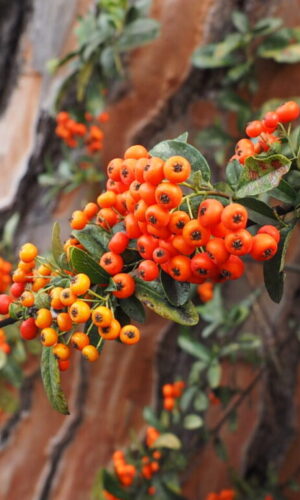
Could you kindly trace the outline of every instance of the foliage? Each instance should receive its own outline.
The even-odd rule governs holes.
[[[70,68],[70,74],[63,84],[58,94],[57,105],[59,109],[65,92],[76,83],[76,97],[79,102],[85,101],[86,110],[94,114],[99,113],[103,107],[103,90],[107,89],[112,81],[118,78],[123,77],[125,73],[124,56],[132,50],[153,40],[158,35],[159,25],[155,20],[148,17],[150,0],[139,0],[134,2],[130,0],[97,0],[93,9],[87,14],[79,19],[76,31],[77,42],[78,46],[75,50],[69,53],[62,60],[53,60],[49,62],[49,70],[54,71],[67,64]]]
[[[261,116],[276,103],[272,100],[265,103],[260,111],[252,103],[252,97],[257,91],[259,86],[258,61],[265,59],[271,59],[280,64],[294,64],[300,62],[300,28],[285,28],[280,18],[269,18],[261,19],[252,26],[244,12],[234,11],[232,15],[232,25],[233,31],[226,36],[222,41],[198,47],[195,51],[192,58],[192,63],[195,67],[214,70],[221,69],[224,73],[220,90],[214,96],[219,112],[213,125],[201,130],[197,136],[197,144],[205,151],[213,150],[214,161],[220,166],[224,163],[227,153],[233,146],[242,132],[248,121]],[[234,129],[238,132],[229,132],[232,128],[232,114],[235,119]]]

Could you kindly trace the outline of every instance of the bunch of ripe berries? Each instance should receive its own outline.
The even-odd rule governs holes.
[[[103,149],[103,143],[104,135],[103,131],[99,126],[100,123],[105,123],[109,118],[108,112],[102,112],[99,116],[94,118],[90,113],[85,113],[85,123],[74,120],[67,111],[60,111],[56,117],[56,125],[55,132],[58,137],[60,137],[69,148],[76,148],[84,146],[89,154],[97,153]]]
[[[244,263],[240,257],[249,253],[254,259],[262,261],[270,259],[275,255],[280,237],[279,231],[273,226],[262,226],[254,237],[246,228],[248,217],[247,209],[239,203],[230,203],[225,206],[217,199],[211,197],[201,200],[196,217],[183,206],[188,200],[198,194],[185,195],[183,191],[189,184],[185,182],[191,174],[191,166],[188,160],[181,156],[173,156],[165,161],[157,157],[151,157],[143,146],[136,145],[129,148],[125,153],[124,158],[116,158],[109,163],[107,170],[108,175],[107,190],[98,196],[97,203],[90,204],[83,210],[73,212],[71,223],[73,229],[81,230],[95,217],[95,223],[110,233],[116,224],[123,223],[123,229],[111,235],[108,251],[101,256],[100,265],[111,275],[115,276],[122,272],[124,266],[123,253],[133,241],[141,259],[134,274],[146,281],[152,281],[158,278],[161,269],[170,275],[174,280],[191,282],[199,285],[207,281],[216,282],[238,279],[244,273]],[[120,290],[130,289],[134,293],[134,285],[130,274],[122,274],[122,280],[116,284]]]
[[[284,131],[282,124],[296,120],[300,114],[300,106],[294,101],[288,101],[277,108],[276,110],[267,112],[262,120],[255,120],[249,123],[246,128],[246,134],[250,139],[245,138],[238,141],[236,145],[235,154],[231,159],[237,159],[242,164],[244,164],[246,159],[251,156],[267,151],[276,143],[280,143],[282,139],[275,133]]]
[[[114,317],[113,308],[108,307],[107,296],[105,300],[92,290],[89,277],[83,273],[73,274],[69,272],[68,277],[68,285],[64,287],[54,285],[60,271],[51,267],[49,263],[39,263],[37,247],[31,243],[25,243],[19,253],[20,260],[17,267],[12,276],[13,283],[8,294],[0,294],[0,314],[5,315],[9,314],[11,303],[18,307],[18,316],[21,321],[20,326],[20,333],[22,338],[28,340],[35,339],[39,333],[42,344],[46,347],[52,347],[59,364],[60,370],[65,370],[70,366],[71,346],[81,351],[84,357],[90,361],[98,360],[100,347],[104,340],[112,340],[117,339],[126,344],[133,344],[139,341],[140,335],[139,329],[133,325],[122,326]],[[97,346],[90,344],[89,331],[93,326],[98,329],[99,341]],[[82,326],[90,320],[90,329],[86,333]],[[41,292],[44,304],[40,306]],[[119,295],[117,290],[112,294]],[[127,294],[123,290],[122,297]],[[129,277],[134,282],[133,278]]]
[[[98,196],[97,203],[88,203],[83,210],[77,210],[72,214],[71,225],[72,230],[83,230],[91,221],[110,237],[107,250],[99,259],[99,264],[111,279],[109,291],[104,289],[104,297],[93,290],[88,274],[55,269],[48,261],[37,258],[38,250],[32,243],[25,243],[19,253],[20,261],[13,275],[13,284],[8,295],[0,295],[0,314],[7,314],[12,300],[21,306],[21,336],[26,339],[32,339],[40,333],[43,345],[52,348],[62,370],[68,369],[72,346],[80,350],[90,362],[98,359],[103,340],[118,340],[127,344],[134,344],[140,340],[140,330],[132,324],[122,326],[114,316],[113,300],[130,298],[135,292],[136,278],[148,281],[157,280],[161,269],[177,281],[194,283],[198,285],[238,279],[243,275],[245,265],[241,257],[247,254],[260,261],[271,259],[276,253],[280,235],[276,227],[270,225],[261,227],[254,236],[246,229],[248,218],[247,209],[240,204],[230,202],[225,206],[216,198],[203,196],[194,216],[189,201],[200,193],[188,181],[192,170],[189,161],[181,156],[173,156],[165,161],[157,157],[151,157],[143,146],[136,145],[127,149],[123,158],[115,158],[107,165],[108,178],[106,191]],[[126,265],[124,252],[128,247],[136,249],[140,257],[139,262],[131,266]],[[90,343],[89,331],[94,326],[98,328],[99,341],[97,345]],[[64,247],[67,257],[72,246],[82,247],[76,238],[69,238]],[[55,279],[60,276],[67,280],[67,287],[55,286]],[[44,305],[40,308],[37,299],[43,291]],[[121,230],[114,231],[114,225],[121,223]],[[84,332],[84,324],[90,321],[88,330]],[[188,188],[192,189],[191,195],[183,192]]]
[[[127,461],[125,454],[122,450],[116,450],[113,455],[114,471],[119,482],[124,487],[131,487],[135,481],[146,481],[147,487],[147,492],[150,496],[156,494],[156,489],[151,483],[152,478],[160,469],[162,456],[162,452],[155,449],[155,442],[160,435],[159,431],[153,427],[148,427],[146,431],[145,446],[147,454],[135,458],[136,466]],[[107,500],[119,500],[117,497],[106,491],[104,491],[104,495]]]

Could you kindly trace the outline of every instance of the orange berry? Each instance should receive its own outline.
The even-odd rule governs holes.
[[[144,146],[140,145],[134,145],[132,146],[131,146],[125,151],[124,156],[125,159],[131,159],[129,158],[135,159],[139,159],[141,158],[148,157],[148,152],[147,150]]]
[[[120,332],[120,341],[126,344],[133,344],[137,343],[140,339],[140,330],[136,327],[133,325],[127,325],[123,327],[122,328]]]
[[[98,327],[98,329],[99,335],[105,339],[109,340],[113,340],[119,337],[120,333],[121,327],[120,323],[115,319],[112,319],[110,324],[107,326]]]
[[[44,329],[50,327],[52,323],[52,315],[49,309],[44,308],[40,308],[42,309],[39,309],[36,316],[35,323],[38,328]]]
[[[98,306],[96,309],[92,310],[92,321],[96,326],[103,327],[109,326],[111,323],[113,318],[112,313],[110,309],[104,306]]]
[[[41,340],[43,345],[47,347],[49,347],[54,346],[57,342],[58,338],[58,334],[55,329],[51,328],[44,328],[41,332]]]
[[[20,260],[21,260],[27,263],[33,261],[36,257],[38,253],[38,249],[37,248],[34,244],[30,243],[27,243],[23,245],[20,250],[19,255]]]
[[[53,352],[56,358],[59,360],[65,361],[65,360],[69,359],[71,352],[69,347],[65,344],[61,343],[57,343],[53,348]]]
[[[72,278],[70,288],[71,292],[76,296],[83,295],[89,290],[91,283],[90,279],[87,275],[83,273],[78,274]]]
[[[69,313],[71,318],[74,323],[84,323],[89,319],[91,312],[90,306],[85,302],[81,300],[77,300],[70,306]]]
[[[82,351],[81,351],[83,355],[88,361],[92,362],[96,361],[99,357],[100,354],[99,353],[95,346],[91,345],[85,345],[87,346],[83,347]]]

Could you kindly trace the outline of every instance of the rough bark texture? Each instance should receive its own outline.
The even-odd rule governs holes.
[[[74,359],[70,374],[64,377],[64,386],[71,403],[71,415],[63,418],[50,409],[42,389],[35,361],[28,363],[19,411],[2,424],[0,468],[1,500],[87,500],[97,468],[108,464],[114,448],[126,445],[130,428],[142,433],[143,425],[141,411],[143,406],[159,399],[158,386],[173,377],[175,372],[184,375],[188,369],[188,357],[179,350],[176,343],[177,330],[162,319],[149,314],[142,341],[131,348],[113,344],[106,347],[101,361],[92,367]],[[105,161],[122,153],[128,144],[138,141],[150,146],[158,140],[209,124],[214,118],[214,105],[208,99],[218,87],[219,78],[204,71],[191,70],[189,61],[194,48],[201,43],[220,39],[229,29],[231,11],[237,7],[243,8],[254,18],[279,13],[289,25],[300,24],[299,0],[269,2],[233,0],[226,2],[219,0],[154,0],[153,12],[162,24],[162,34],[156,41],[134,52],[130,59],[132,84],[127,94],[109,109],[111,117],[105,128],[107,139],[104,154]],[[45,73],[45,62],[50,57],[56,57],[72,47],[74,40],[70,33],[76,14],[85,10],[90,1],[53,1],[46,6],[44,2],[35,0],[29,29],[22,41],[23,70],[11,98],[7,100],[18,65],[20,41],[30,2],[2,2],[7,14],[0,16],[0,41],[10,49],[0,56],[1,93],[0,108],[6,110],[0,123],[0,132],[5,139],[0,160],[0,167],[5,181],[0,187],[1,225],[15,209],[21,213],[19,241],[31,239],[37,243],[42,251],[48,248],[51,213],[42,206],[42,194],[37,183],[37,175],[42,169],[46,153],[57,157],[57,144],[52,135],[53,123],[47,109],[58,83]],[[286,298],[280,306],[274,306],[264,296],[261,309],[257,309],[253,330],[258,328],[263,334],[267,364],[260,379],[252,367],[240,363],[234,368],[224,363],[224,380],[229,380],[234,370],[240,389],[252,388],[237,410],[241,424],[233,434],[225,424],[217,427],[228,448],[231,465],[251,476],[258,475],[263,482],[267,465],[273,464],[277,467],[283,463],[282,478],[287,478],[299,465],[298,445],[300,416],[295,411],[295,392],[299,396],[297,373],[299,348],[294,331],[299,319],[296,304],[299,294],[297,275],[288,275]],[[228,479],[226,466],[217,459],[212,446],[202,448],[185,478],[185,493],[190,500],[202,500],[209,491],[226,486]],[[269,62],[262,67],[261,89],[255,100],[259,103],[273,96],[289,97],[297,93],[300,86],[299,67],[277,66]],[[64,234],[68,234],[67,218],[73,208],[88,196],[84,190],[78,191],[62,199],[53,217],[64,222]],[[226,292],[234,302],[249,291],[249,283],[245,280],[237,289],[232,287]],[[213,408],[208,412],[207,421],[212,429],[222,421],[221,410]],[[260,270],[253,265],[250,286],[255,287],[262,279]],[[300,262],[296,249],[290,256],[290,262]],[[274,353],[279,359],[279,364],[274,362]]]

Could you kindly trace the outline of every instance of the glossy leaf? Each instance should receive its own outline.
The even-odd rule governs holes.
[[[209,349],[205,346],[199,342],[190,338],[186,335],[180,335],[178,339],[178,343],[180,347],[191,355],[207,363],[209,363],[211,358],[211,355]]]
[[[201,412],[206,410],[208,408],[209,402],[208,398],[204,392],[199,392],[196,397],[194,401],[194,409]]]
[[[153,19],[146,18],[142,19],[138,19],[132,22],[126,26],[120,38],[119,38],[117,46],[120,51],[125,51],[130,50],[138,46],[148,43],[156,38],[159,32],[159,23]]]
[[[254,25],[253,32],[256,34],[261,35],[265,35],[271,33],[279,28],[282,24],[282,20],[279,18],[262,18]]]
[[[247,198],[242,198],[238,200],[239,203],[247,208],[249,219],[256,223],[261,225],[268,224],[277,224],[278,222],[274,213],[270,206],[265,203],[264,202],[253,197],[245,197]]]
[[[292,226],[284,228],[280,231],[281,235],[281,238],[278,246],[278,250],[275,256],[271,260],[264,262],[264,279],[265,285],[270,297],[274,302],[279,303],[282,297],[284,289],[284,272],[285,258],[288,246],[294,227],[295,226]]]
[[[82,244],[92,257],[98,260],[100,259],[101,255],[107,251],[108,245],[110,239],[110,235],[103,229],[99,226],[92,224],[87,224],[84,229],[78,230],[73,230],[72,233],[77,240]]]
[[[247,16],[242,12],[237,10],[233,12],[232,16],[232,20],[235,27],[242,33],[247,33],[247,32],[249,29],[249,22]]]
[[[160,142],[149,151],[152,156],[157,156],[165,160],[172,156],[177,155],[183,156],[191,162],[192,170],[195,171],[200,170],[204,181],[209,182],[211,173],[209,166],[206,160],[202,154],[193,146],[184,142],[175,139]]]
[[[291,164],[290,159],[280,154],[275,154],[265,158],[250,157],[246,160],[243,173],[240,180],[240,186],[236,193],[236,198],[242,198],[248,196],[252,196],[266,192],[278,186],[283,176],[289,171]]]
[[[277,48],[260,47],[259,52],[260,57],[265,58],[270,58],[274,60],[279,63],[285,63],[294,64],[300,61],[300,43],[292,43],[294,44],[289,44],[285,47]]]
[[[190,283],[186,282],[180,282],[175,280],[167,273],[162,270],[160,276],[160,280],[166,296],[170,303],[176,306],[181,306],[185,304],[189,300],[190,296]]]
[[[179,324],[191,326],[197,324],[199,320],[198,314],[194,306],[191,301],[187,302],[184,306],[175,307],[165,298],[163,289],[157,281],[153,282],[145,282],[139,279],[136,279],[136,297],[148,307],[164,318],[174,321]]]
[[[203,420],[199,415],[193,414],[189,414],[185,416],[183,422],[183,426],[185,429],[192,430],[197,429],[203,426]]]
[[[151,448],[166,448],[174,450],[179,450],[181,447],[181,442],[178,437],[174,434],[170,433],[164,433],[159,436],[156,441],[152,444]]]
[[[233,33],[228,35],[224,41],[219,43],[213,44],[208,44],[200,47],[195,50],[192,57],[192,64],[196,67],[204,69],[205,68],[217,68],[229,66],[236,64],[237,60],[236,56],[232,53],[239,48],[242,42],[242,36],[237,33]]]
[[[84,251],[76,247],[70,247],[70,259],[73,269],[80,273],[85,273],[90,279],[93,284],[107,284],[110,278],[108,274]]]
[[[221,377],[221,365],[216,361],[214,361],[209,367],[208,369],[207,376],[209,384],[211,388],[215,388],[219,386]]]
[[[242,173],[243,169],[242,165],[235,159],[234,159],[227,164],[226,169],[226,179],[232,189],[234,190],[238,187],[240,178]]]
[[[42,351],[41,362],[41,374],[44,387],[48,398],[50,402],[52,407],[57,411],[65,415],[69,414],[68,406],[63,392],[61,388],[60,381],[60,374],[57,361],[54,355],[51,347],[44,347]]]
[[[119,302],[121,309],[127,314],[130,319],[135,321],[139,323],[144,323],[145,321],[145,311],[143,306],[141,302],[138,298],[133,295],[133,296],[124,299],[120,299]]]
[[[198,388],[194,386],[190,387],[188,387],[183,393],[182,397],[180,399],[180,406],[181,410],[185,412],[189,407],[191,405],[192,401],[196,394],[198,390]]]

